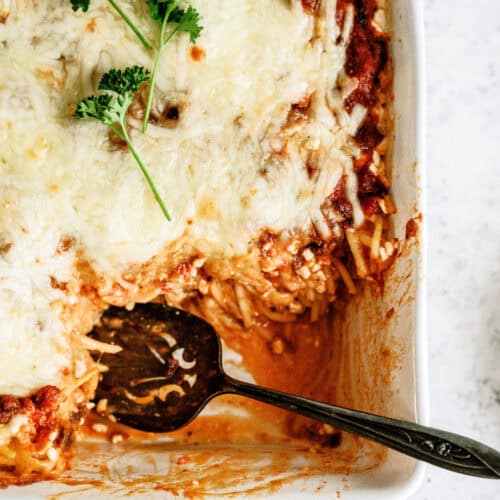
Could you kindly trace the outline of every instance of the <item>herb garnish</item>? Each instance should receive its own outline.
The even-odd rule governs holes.
[[[158,22],[160,26],[159,44],[156,48],[156,54],[153,67],[144,119],[142,127],[142,131],[144,134],[147,130],[157,75],[162,54],[165,47],[172,38],[177,34],[184,33],[189,33],[190,43],[195,43],[203,28],[199,25],[200,17],[199,12],[190,5],[185,9],[179,7],[183,0],[148,0],[147,3],[152,19]],[[172,25],[171,31],[167,34],[167,25]]]
[[[195,43],[203,28],[200,24],[200,16],[197,10],[190,5],[184,8],[180,5],[185,3],[184,0],[146,0],[151,18],[160,25],[159,43],[156,49],[156,55],[154,60],[147,101],[144,118],[142,126],[142,132],[146,134],[151,109],[157,75],[163,51],[168,42],[177,34],[184,33],[189,33],[190,43]],[[152,46],[141,32],[114,0],[107,0],[111,5],[133,31],[146,49],[150,50]],[[91,0],[71,0],[73,10],[76,11],[80,9],[85,12],[88,10]],[[167,34],[167,26],[171,25],[171,30]]]
[[[80,101],[74,116],[80,119],[94,118],[103,123],[126,143],[130,152],[139,166],[166,219],[170,222],[171,218],[147,170],[134,147],[127,132],[126,116],[134,95],[142,83],[149,82],[149,88],[144,118],[142,125],[142,132],[146,133],[148,125],[159,66],[164,48],[175,35],[188,32],[191,43],[195,43],[203,28],[200,24],[200,16],[197,10],[190,5],[183,9],[184,0],[147,0],[147,4],[151,18],[159,24],[160,28],[159,41],[151,73],[140,66],[127,67],[124,71],[113,69],[104,74],[99,84],[98,89],[106,92],[97,96],[90,96]],[[153,48],[146,38],[132,21],[114,0],[107,0],[132,30],[145,48],[149,50]],[[70,0],[73,10],[86,12],[89,8],[91,0]],[[167,26],[172,27],[167,33]]]
[[[88,9],[90,4],[90,0],[71,0],[72,7],[74,11],[78,11],[80,8],[83,12],[87,12]]]
[[[151,50],[152,47],[145,37],[133,22],[114,0],[107,0],[110,4],[131,29],[147,50]],[[90,5],[90,0],[71,0],[72,7],[74,11],[81,10],[86,13]]]
[[[105,125],[126,143],[130,152],[136,161],[142,172],[154,196],[167,220],[171,220],[169,213],[155,186],[149,173],[132,143],[128,134],[126,120],[127,112],[133,100],[133,96],[141,84],[150,81],[150,72],[141,66],[132,66],[122,70],[112,69],[103,75],[99,84],[98,89],[106,92],[96,96],[89,96],[78,103],[74,116],[79,119],[96,119]]]

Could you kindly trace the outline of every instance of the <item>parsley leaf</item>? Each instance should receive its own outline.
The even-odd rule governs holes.
[[[88,9],[90,4],[90,0],[71,0],[71,3],[73,11],[78,11],[80,8],[83,12],[87,12]]]
[[[134,93],[138,90],[140,85],[145,82],[149,81],[150,77],[149,71],[142,67],[137,65],[125,68],[125,70],[112,69],[103,75],[98,87],[99,90],[108,90],[118,93],[116,94]]]
[[[98,96],[90,96],[86,98],[79,102],[76,110],[74,116],[81,119],[90,118],[94,118],[101,120],[101,117],[103,117],[105,112],[109,107],[113,96],[106,94]]]
[[[170,18],[172,22],[178,22],[183,12],[177,5],[178,2],[174,0],[148,0],[147,3],[151,18],[156,21],[160,23],[164,20],[167,15],[167,13],[170,9]]]
[[[203,29],[200,23],[200,15],[197,10],[190,5],[183,7],[185,3],[184,0],[147,0],[147,6],[149,11],[150,17],[160,25],[160,30],[159,43],[156,49],[144,118],[142,129],[143,134],[147,131],[157,76],[162,55],[164,48],[173,37],[181,33],[187,33],[189,36],[190,43],[195,43]],[[136,35],[146,49],[152,49],[151,45],[133,22],[120,7],[115,0],[107,0],[114,9],[123,19]],[[81,9],[85,12],[88,10],[91,0],[70,0],[74,11]],[[172,27],[167,34],[167,26]]]
[[[191,43],[195,43],[199,36],[203,28],[199,23],[200,21],[200,15],[196,9],[189,5],[186,11],[182,13],[182,14],[178,22],[177,32],[184,32],[189,34],[190,40]]]
[[[135,159],[166,219],[170,221],[171,217],[149,173],[132,143],[128,134],[126,120],[127,112],[140,85],[150,80],[150,72],[144,68],[139,66],[132,66],[122,70],[112,69],[103,75],[97,89],[106,92],[97,96],[90,96],[80,101],[73,116],[78,119],[96,119],[105,125],[122,139],[127,145],[129,151]]]
[[[148,124],[156,81],[160,62],[164,48],[175,35],[182,33],[189,33],[189,38],[191,43],[195,43],[199,36],[203,28],[200,24],[200,16],[197,10],[190,5],[186,8],[181,7],[182,0],[148,0],[147,3],[152,19],[156,21],[160,24],[160,31],[159,44],[153,66],[145,114],[142,129],[143,134],[147,131]],[[167,25],[171,25],[170,33],[166,34]]]

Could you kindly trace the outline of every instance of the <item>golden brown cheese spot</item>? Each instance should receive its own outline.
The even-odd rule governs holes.
[[[67,291],[68,289],[68,283],[66,282],[61,282],[57,280],[54,276],[50,276],[50,284],[52,288],[57,289],[63,291]]]
[[[36,161],[40,161],[44,159],[48,150],[48,146],[47,139],[43,136],[38,136],[35,141],[34,145],[26,150],[26,156],[31,160]]]
[[[75,238],[70,236],[66,236],[62,238],[61,239],[57,248],[57,253],[61,253],[66,252],[72,249],[74,246],[76,242]]]
[[[123,139],[117,134],[113,131],[110,130],[108,133],[108,136],[112,150],[118,150],[127,151],[128,147],[124,139]]]
[[[48,83],[52,87],[59,90],[64,88],[65,81],[63,77],[58,76],[50,69],[46,69],[39,68],[37,71],[37,76],[42,80]]]
[[[196,62],[200,62],[201,61],[205,58],[206,54],[205,50],[202,48],[195,45],[191,47],[190,52],[191,59]]]
[[[0,238],[0,255],[4,255],[8,253],[12,247],[13,245],[13,243],[9,241],[7,241],[2,238]]]
[[[2,4],[0,4],[0,24],[4,24],[9,16],[10,15],[9,6],[2,2]]]
[[[96,26],[96,22],[95,18],[93,18],[87,23],[86,28],[89,32],[95,32]]]
[[[287,119],[286,124],[288,127],[306,122],[308,120],[311,104],[311,97],[313,96],[308,95],[303,98],[298,102],[293,104],[290,109]]]
[[[202,219],[207,219],[216,220],[221,219],[221,214],[218,208],[214,202],[211,198],[206,197],[201,200],[198,206],[197,211],[197,216]]]

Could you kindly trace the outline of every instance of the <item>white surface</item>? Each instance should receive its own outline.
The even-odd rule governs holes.
[[[500,162],[498,158],[500,137],[500,2],[488,0],[425,0],[425,13],[428,71],[428,156],[427,163],[429,220],[429,325],[431,424],[471,436],[500,449],[500,226],[498,214],[500,210]],[[451,499],[455,500],[500,499],[500,482],[467,478],[429,467],[425,481],[412,500]]]

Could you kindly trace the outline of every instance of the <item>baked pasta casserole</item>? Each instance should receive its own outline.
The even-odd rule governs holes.
[[[65,467],[64,454],[90,406],[101,368],[89,353],[114,351],[87,336],[108,306],[128,307],[155,300],[193,312],[213,324],[217,330],[264,336],[277,356],[287,347],[280,339],[293,337],[293,323],[317,321],[338,297],[355,294],[360,280],[378,280],[397,254],[398,242],[390,237],[390,215],[396,211],[389,197],[392,75],[389,48],[389,0],[201,0],[156,2],[156,6],[196,10],[203,28],[195,37],[181,30],[165,45],[151,94],[146,81],[133,90],[120,133],[96,120],[79,120],[75,115],[79,100],[103,91],[102,76],[112,68],[143,67],[152,70],[152,55],[113,5],[118,6],[149,41],[158,42],[158,25],[150,14],[153,1],[129,0],[78,2],[66,0],[0,0],[0,480],[6,485],[57,476]],[[124,130],[147,169],[171,219],[166,218],[124,138]],[[148,117],[147,133],[143,133],[144,115]]]

